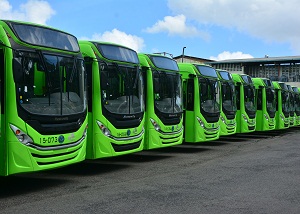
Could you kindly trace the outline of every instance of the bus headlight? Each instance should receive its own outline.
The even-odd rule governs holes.
[[[265,119],[268,120],[269,120],[269,119],[268,115],[264,114]]]
[[[111,133],[109,129],[100,122],[98,120],[97,123],[100,129],[105,136],[110,137],[111,135]]]
[[[162,130],[161,129],[159,125],[154,119],[150,118],[150,120],[154,127],[156,131]]]
[[[204,128],[204,124],[202,120],[198,117],[197,116],[198,123],[199,121],[200,126]]]
[[[19,141],[20,142],[25,145],[31,145],[29,144],[33,142],[33,141],[27,134],[17,127],[11,124],[10,123],[10,127],[15,135]]]
[[[225,125],[226,123],[226,122],[223,116],[220,116],[220,118]]]
[[[243,113],[242,116],[245,122],[248,122],[248,119]]]

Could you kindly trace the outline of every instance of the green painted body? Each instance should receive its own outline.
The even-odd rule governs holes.
[[[256,128],[256,117],[255,98],[255,94],[254,87],[253,83],[248,82],[248,83],[244,81],[243,77],[246,78],[252,78],[250,76],[243,74],[232,74],[233,79],[235,83],[236,90],[237,96],[237,109],[236,118],[237,124],[236,133],[245,133],[254,132]]]
[[[272,81],[272,83],[275,89],[276,95],[276,111],[275,118],[276,124],[275,128],[276,130],[285,129],[289,128],[289,107],[288,103],[289,97],[286,85],[285,83],[281,83],[274,81]]]
[[[275,122],[276,106],[276,96],[274,87],[272,83],[269,79],[263,78],[252,78],[255,87],[256,101],[256,131],[267,131],[275,129],[276,121]]]
[[[45,64],[37,64],[43,62],[42,57],[38,58],[37,53],[48,59],[57,60],[59,56],[63,56],[65,60],[70,60],[71,66],[75,64],[75,60],[81,60],[83,67],[83,58],[79,51],[78,42],[74,39],[73,47],[78,47],[72,51],[62,48],[53,48],[34,44],[34,40],[21,41],[10,26],[20,26],[29,30],[33,28],[40,29],[41,25],[21,22],[0,21],[0,95],[1,99],[0,108],[1,113],[0,118],[1,123],[0,132],[0,175],[4,176],[18,173],[31,172],[56,168],[79,162],[85,160],[86,148],[87,109],[84,103],[86,103],[84,73],[84,69],[80,71],[74,68],[72,70],[66,66],[67,61],[61,61],[53,67],[50,61],[44,60]],[[61,84],[60,91],[54,93],[55,88],[50,86],[49,83],[57,83],[54,81],[51,82],[50,75],[56,75],[60,72],[60,76],[51,76],[51,78],[58,77]],[[73,75],[73,81],[79,81],[81,85],[75,85],[79,88],[74,92],[69,88],[74,82],[70,83],[66,83],[65,79],[71,80],[69,75]],[[54,36],[60,31],[42,26],[42,29]],[[52,40],[48,40],[47,34],[43,36],[47,44],[52,45]],[[79,107],[80,111],[73,112],[72,106]],[[82,75],[80,81],[76,76],[77,74]],[[69,100],[64,100],[67,95]],[[55,105],[55,110],[50,107]],[[61,75],[67,75],[63,79]],[[57,106],[56,102],[61,102]],[[71,113],[65,112],[66,109]]]
[[[228,71],[216,69],[217,72],[220,80],[221,88],[221,95],[220,99],[222,104],[221,106],[220,121],[219,119],[220,129],[220,136],[224,136],[231,135],[236,133],[236,110],[237,112],[236,103],[236,94],[234,84],[234,82],[231,75]]]
[[[179,63],[178,64],[183,79],[184,109],[184,136],[185,142],[195,143],[199,142],[203,142],[215,140],[219,138],[220,128],[219,122],[220,112],[220,90],[217,73],[214,73],[215,77],[211,77],[202,75],[197,68],[198,67],[206,69],[206,68],[215,70],[211,67],[203,64]],[[212,104],[210,110],[214,112],[208,114],[204,109],[206,106],[205,101],[202,94],[212,97]],[[205,92],[208,86],[204,85],[207,84],[213,81],[216,86],[215,91],[211,92],[211,88]]]
[[[146,95],[145,104],[145,134],[144,149],[146,150],[172,146],[182,144],[183,138],[182,93],[182,88],[181,81],[178,69],[177,70],[165,69],[158,67],[153,61],[154,57],[160,57],[167,62],[171,59],[170,63],[177,66],[176,62],[170,58],[158,55],[140,53],[138,55],[143,72],[144,78]],[[159,102],[163,102],[162,94],[156,87],[161,89],[163,84],[167,87],[172,86],[178,90],[173,90],[164,98],[174,100],[174,104],[176,102],[178,107],[176,111],[174,107],[168,113],[164,113],[158,108]],[[170,78],[168,82],[162,83],[166,78]],[[175,78],[171,78],[172,75]]]
[[[117,101],[121,99],[120,95],[121,93],[125,94],[124,90],[125,86],[124,79],[133,73],[140,75],[139,64],[134,63],[108,59],[104,57],[96,45],[106,45],[117,48],[124,48],[124,50],[129,50],[133,52],[134,51],[128,48],[115,44],[85,41],[79,41],[81,51],[85,59],[85,63],[88,77],[88,125],[89,123],[88,131],[87,150],[86,159],[93,159],[116,156],[128,154],[143,150],[144,134],[144,112],[143,108],[138,114],[123,113],[122,108],[122,103],[118,108],[116,113],[112,114],[106,110],[111,105],[116,105]],[[121,77],[118,71],[119,66],[121,68],[128,69],[128,73]],[[111,75],[113,77],[107,77],[101,76],[102,72],[107,72],[107,76]],[[137,79],[138,87],[142,87],[141,82]],[[108,96],[107,101],[105,101],[105,96]],[[131,97],[127,93],[125,97]],[[119,81],[118,83],[114,83],[113,81]],[[104,71],[100,69],[104,67]],[[129,69],[133,67],[133,71]],[[110,99],[110,97],[114,97],[114,99]],[[110,85],[104,87],[103,85]]]

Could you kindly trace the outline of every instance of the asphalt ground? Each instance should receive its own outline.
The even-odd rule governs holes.
[[[231,213],[256,213],[274,213],[300,214],[300,128],[291,128],[280,132],[253,133],[245,135],[235,135],[210,142],[193,144],[185,144],[167,148],[141,152],[129,155],[97,160],[91,160],[58,169],[41,172],[16,175],[5,177],[0,177],[0,213],[101,213],[143,213],[147,214],[174,213]]]

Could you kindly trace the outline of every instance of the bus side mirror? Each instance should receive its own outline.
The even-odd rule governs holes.
[[[22,82],[23,76],[23,67],[21,62],[22,61],[15,58],[13,60],[13,74],[15,83],[19,83]]]

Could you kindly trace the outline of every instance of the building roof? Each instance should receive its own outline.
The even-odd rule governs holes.
[[[300,56],[294,56],[276,57],[270,57],[267,56],[262,58],[257,58],[239,59],[231,59],[229,60],[213,61],[207,63],[212,64],[216,64],[233,63],[252,64],[258,64],[256,63],[265,64],[274,64],[293,63],[300,63]]]
[[[210,62],[214,62],[214,60],[213,60],[202,58],[191,56],[186,55],[182,56],[184,55],[180,55],[172,58],[175,60],[182,59],[183,56],[184,59],[188,59],[196,61],[201,61]]]

